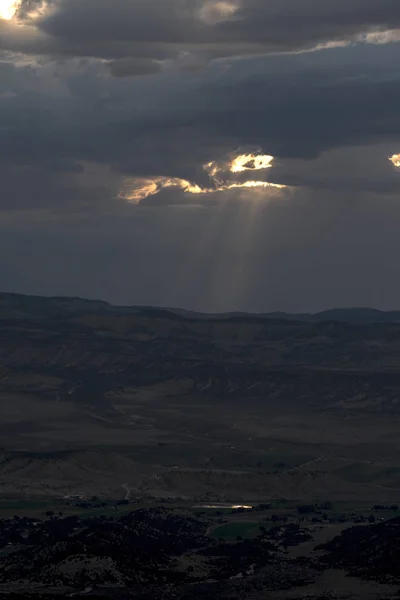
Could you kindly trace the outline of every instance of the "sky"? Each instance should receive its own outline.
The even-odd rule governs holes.
[[[271,311],[312,312],[334,307],[367,306],[385,309],[400,309],[400,0],[16,0],[0,0],[0,291],[98,298],[117,304],[167,306],[210,312],[238,311],[265,312]]]

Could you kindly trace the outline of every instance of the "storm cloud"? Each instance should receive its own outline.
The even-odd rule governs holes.
[[[394,306],[400,296],[400,286],[394,280],[395,258],[400,246],[392,225],[399,218],[400,171],[396,157],[400,151],[400,89],[399,56],[400,6],[397,0],[257,0],[227,1],[195,0],[59,0],[51,2],[24,0],[0,22],[0,221],[2,261],[0,272],[7,290],[41,293],[79,294],[124,303],[172,305],[209,310],[304,310],[358,303],[385,307]],[[373,272],[384,294],[380,297],[369,275]],[[357,289],[351,275],[357,269]]]
[[[23,48],[27,51],[109,58],[127,58],[163,60],[176,57],[181,52],[199,53],[211,58],[280,51],[296,51],[326,44],[343,43],[361,40],[375,42],[380,40],[382,32],[390,32],[389,36],[396,38],[400,22],[400,9],[396,0],[340,0],[321,2],[314,0],[203,0],[101,0],[63,0],[48,2],[24,0],[16,14],[29,23],[24,36],[20,29],[4,33],[3,44],[10,49]]]

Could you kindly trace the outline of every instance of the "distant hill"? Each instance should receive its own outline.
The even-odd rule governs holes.
[[[378,323],[400,323],[400,311],[381,311],[376,309],[363,307],[345,308],[336,308],[316,313],[290,313],[282,312],[260,313],[233,312],[223,313],[203,313],[181,309],[162,307],[130,306],[116,306],[104,301],[83,299],[76,297],[47,297],[7,293],[0,293],[0,319],[39,319],[58,318],[72,314],[93,313],[105,315],[126,316],[138,315],[142,316],[170,318],[174,316],[179,319],[200,320],[253,319],[265,319],[299,321],[314,323],[330,321],[355,324]]]
[[[282,319],[290,319],[314,322],[331,321],[354,323],[381,323],[400,322],[400,311],[381,311],[376,309],[361,307],[332,309],[313,314],[306,313],[302,314],[271,313],[267,316],[270,318],[279,316]]]

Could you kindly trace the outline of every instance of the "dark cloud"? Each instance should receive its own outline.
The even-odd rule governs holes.
[[[270,49],[298,49],[326,41],[348,39],[378,28],[388,29],[400,26],[400,7],[396,0],[340,0],[321,2],[313,0],[248,0],[225,2],[206,0],[193,2],[185,0],[116,0],[112,2],[108,0],[62,0],[56,10],[38,21],[40,29],[54,38],[72,42],[121,41],[150,44],[199,45],[221,45],[221,55],[225,54],[224,45],[239,44],[237,53],[240,54],[240,44],[259,44]],[[230,4],[233,8],[232,13],[225,7]]]
[[[330,164],[323,175],[317,176],[315,159],[323,152],[347,147],[385,144],[386,152],[397,153],[400,134],[400,83],[394,46],[381,46],[367,51],[360,54],[359,48],[339,49],[303,55],[279,56],[232,65],[230,69],[210,68],[199,77],[166,74],[154,79],[114,79],[107,77],[102,64],[60,64],[31,67],[2,64],[1,87],[11,96],[0,98],[0,159],[3,164],[28,165],[65,171],[79,169],[82,162],[106,165],[122,176],[181,178],[204,187],[210,187],[210,178],[202,166],[210,161],[222,162],[235,150],[258,149],[276,157],[276,167],[256,174],[259,180],[296,185],[334,186],[338,176]],[[380,149],[375,161],[369,158],[368,177],[357,175],[361,162],[357,152],[349,152],[346,161],[354,167],[340,185],[353,189],[378,186],[382,190],[396,190],[398,178]],[[300,173],[284,167],[289,158],[302,160]],[[254,172],[229,176],[232,183],[254,178]],[[378,162],[380,173],[375,185],[373,178]]]
[[[399,0],[280,0],[235,2],[235,10],[229,10],[229,2],[195,0],[58,0],[50,11],[40,13],[41,2],[24,0],[18,21],[0,22],[0,257],[0,277],[12,291],[99,297],[118,303],[173,305],[202,310],[314,310],[336,305],[369,304],[384,308],[394,306],[400,297],[397,273],[400,173],[387,158],[400,152],[400,107],[399,43],[385,43],[397,39],[400,16]],[[275,157],[271,168],[231,172],[231,161],[239,154],[267,154]],[[266,182],[288,186],[284,190],[265,186]],[[238,187],[253,181],[265,183],[256,187]]]
[[[8,166],[0,165],[1,195],[0,210],[11,211],[44,209],[68,212],[82,211],[90,213],[101,210],[109,206],[117,191],[114,181],[101,181],[101,173],[94,177],[89,168],[86,172],[81,165],[76,166],[63,163],[59,164],[47,164],[42,168],[36,166]]]
[[[319,2],[315,0],[273,0],[266,2],[262,0],[246,0],[235,14],[233,19],[221,23],[219,27],[222,31],[238,41],[252,40],[254,42],[268,43],[273,45],[277,48],[302,48],[327,41],[352,39],[377,28],[389,29],[398,27],[400,23],[400,7],[396,0],[342,0]]]
[[[285,185],[309,189],[322,192],[327,191],[344,192],[347,198],[350,193],[371,193],[384,195],[388,194],[398,195],[400,191],[400,172],[389,164],[388,157],[394,154],[393,149],[398,145],[389,143],[347,148],[336,149],[324,153],[314,160],[286,160],[274,168],[269,178],[271,181],[278,180]]]
[[[110,61],[108,65],[110,72],[113,76],[120,77],[143,75],[148,75],[160,72],[161,70],[161,65],[155,61],[147,59],[141,59],[128,58],[120,60]]]
[[[2,44],[4,48],[26,52],[110,58],[166,59],[176,58],[179,53],[185,51],[211,58],[270,52],[308,49],[319,44],[364,39],[368,34],[400,27],[400,7],[397,0],[330,0],[323,2],[311,0],[203,0],[103,0],[61,0],[55,4],[51,3],[48,10],[35,18],[24,30],[3,23]],[[23,4],[20,16],[25,18],[36,2],[32,0]]]

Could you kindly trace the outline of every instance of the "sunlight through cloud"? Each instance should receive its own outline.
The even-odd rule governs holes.
[[[195,194],[207,193],[207,192],[216,190],[201,189],[197,184],[192,184],[188,181],[178,178],[156,177],[150,179],[137,179],[127,178],[124,183],[119,193],[119,197],[133,203],[138,203],[142,200],[158,193],[163,189],[167,188],[174,187],[188,193]]]
[[[211,1],[205,3],[201,8],[199,12],[200,19],[204,22],[209,25],[215,25],[218,23],[226,20],[233,16],[238,9],[237,4],[231,2],[225,1]]]
[[[389,159],[396,168],[400,168],[400,154],[395,154],[390,157],[389,158]]]
[[[269,155],[262,155],[244,154],[235,158],[232,163],[230,168],[231,172],[235,173],[250,170],[259,170],[269,168],[271,168],[274,157]]]
[[[211,181],[211,185],[202,187],[180,178],[170,178],[158,176],[151,178],[142,179],[138,178],[126,178],[119,194],[120,198],[133,203],[138,203],[148,197],[157,194],[162,190],[166,188],[175,188],[189,194],[211,194],[217,192],[226,191],[232,189],[261,188],[259,189],[271,188],[282,189],[287,186],[260,180],[250,180],[242,182],[223,180],[219,176],[223,172],[240,173],[247,171],[263,170],[272,167],[273,156],[268,155],[244,154],[236,157],[228,164],[213,162],[206,163],[203,167],[209,176]]]
[[[0,19],[7,20],[11,20],[16,14],[19,7],[21,3],[21,0],[0,0]]]
[[[16,21],[20,25],[34,21],[45,14],[50,9],[50,4],[48,0],[39,0],[33,4],[26,4],[21,0],[0,0],[0,19],[8,21]]]

